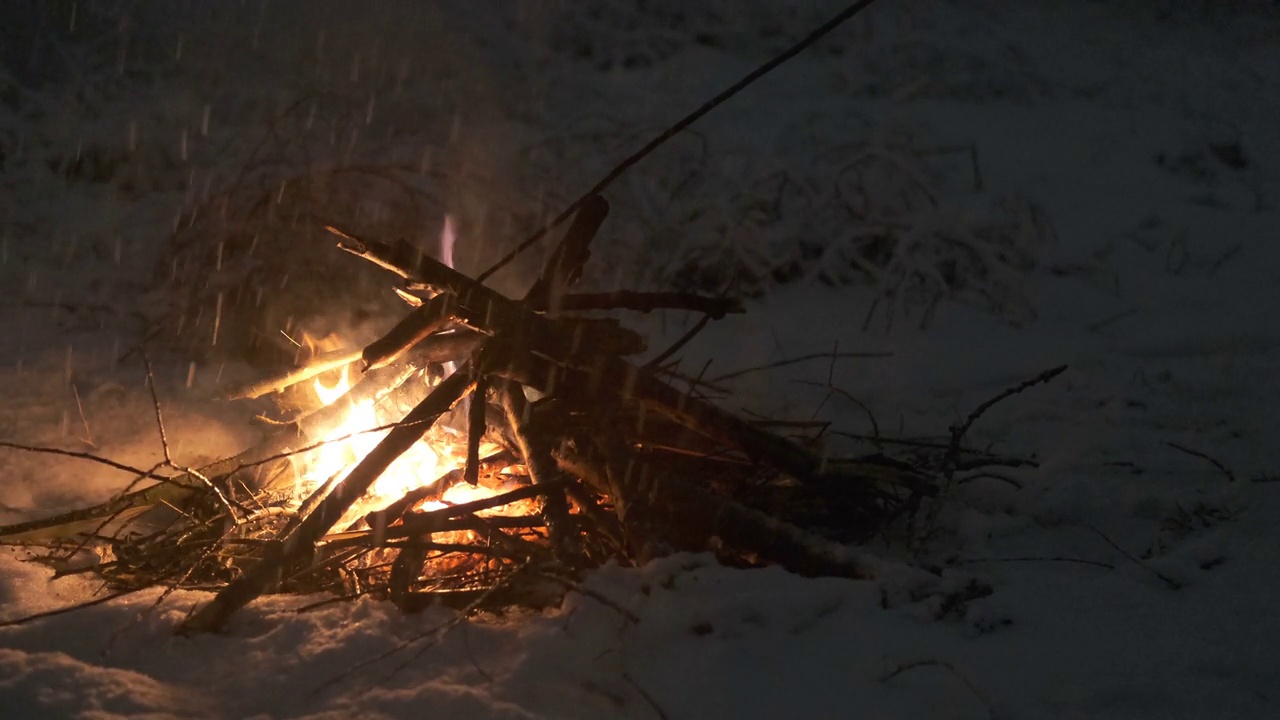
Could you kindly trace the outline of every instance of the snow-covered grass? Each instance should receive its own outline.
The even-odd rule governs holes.
[[[1071,366],[1057,381],[1005,400],[974,425],[972,440],[1040,463],[957,485],[942,499],[931,541],[914,550],[893,539],[869,546],[887,565],[877,582],[797,578],[775,569],[732,571],[693,554],[593,573],[561,609],[456,622],[443,610],[408,616],[367,598],[297,611],[321,598],[268,597],[243,610],[220,637],[175,638],[170,631],[204,594],[147,592],[0,630],[0,706],[5,717],[953,717],[1273,717],[1280,706],[1279,504],[1280,302],[1280,10],[1268,3],[883,2],[707,119],[609,189],[614,210],[597,242],[591,280],[599,286],[728,283],[753,293],[748,314],[711,324],[685,356],[714,375],[812,351],[890,351],[893,357],[791,366],[735,378],[729,404],[782,416],[831,418],[846,433],[870,434],[869,408],[884,435],[937,439],[981,402],[1055,364]],[[6,51],[0,90],[0,441],[87,450],[144,467],[160,455],[137,355],[144,322],[214,298],[198,282],[221,242],[259,231],[272,242],[255,263],[306,244],[310,267],[326,267],[326,240],[307,213],[323,207],[359,230],[432,242],[447,211],[460,221],[460,264],[474,272],[646,139],[836,9],[824,2],[752,3],[523,3],[488,13],[397,2],[375,12],[340,3],[185,3],[178,12],[81,2],[71,31],[68,4],[17,3],[6,13],[38,30],[22,53]],[[159,357],[158,382],[177,459],[195,465],[252,443],[249,409],[208,400],[244,363],[200,349],[195,358]],[[0,523],[34,518],[104,499],[129,479],[80,460],[0,450]],[[0,551],[0,622],[85,601],[101,590],[88,573],[56,579],[18,548]],[[351,164],[414,167],[402,196],[372,182],[283,186]],[[309,287],[303,273],[268,301],[303,305],[334,297],[332,275]],[[656,348],[685,330],[681,318],[638,318]],[[933,280],[918,293],[887,296],[896,267]],[[274,221],[247,215],[261,194],[280,193]],[[864,244],[871,221],[904,229],[874,247]],[[220,193],[237,200],[226,226],[210,220]],[[540,257],[498,279],[518,289]],[[806,384],[828,377],[858,403]],[[326,272],[344,274],[353,261],[335,255]],[[193,247],[177,274],[168,252]],[[967,147],[974,148],[983,181],[977,190]],[[849,169],[870,148],[876,166]]]

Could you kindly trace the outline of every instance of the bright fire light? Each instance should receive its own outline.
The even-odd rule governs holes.
[[[367,432],[372,428],[390,425],[402,419],[408,408],[378,407],[369,399],[357,402],[344,398],[352,386],[348,367],[343,367],[336,382],[328,385],[316,377],[313,386],[316,397],[324,406],[345,402],[349,405],[342,421],[319,438],[326,443],[305,457],[295,459],[296,493],[304,498],[331,478],[344,476],[376,447],[389,431]],[[359,500],[340,524],[398,500],[411,490],[430,485],[447,473],[464,465],[465,450],[449,440],[458,434],[447,429],[443,432],[433,431],[397,459],[374,483],[366,497]],[[440,500],[419,504],[421,510],[468,502],[493,496],[501,491],[483,486],[474,487],[465,484],[452,486],[444,492]],[[440,255],[443,263],[453,268],[457,234],[452,217],[445,215],[441,230]],[[446,374],[456,369],[454,363],[444,363]],[[340,345],[336,338],[330,338],[335,344]],[[308,347],[314,342],[307,337]]]
[[[320,438],[325,443],[306,456],[293,456],[296,475],[295,491],[299,497],[305,497],[331,478],[346,476],[391,430],[367,432],[372,428],[390,425],[402,419],[408,408],[395,407],[377,408],[371,401],[354,402],[344,397],[352,386],[348,368],[344,367],[335,382],[327,384],[318,377],[312,384],[317,399],[325,406],[346,402],[348,408],[341,421]],[[337,525],[344,526],[371,511],[383,508],[415,489],[430,486],[447,473],[461,468],[465,462],[465,440],[453,429],[436,427],[389,466],[372,486],[366,496],[357,502]],[[499,480],[501,487],[473,486],[462,483],[451,486],[436,500],[419,502],[417,510],[431,510],[487,498],[514,488]],[[482,443],[481,456],[486,457],[498,448]],[[501,512],[497,509],[480,513]]]
[[[338,402],[347,402],[350,406],[343,419],[322,438],[326,443],[305,459],[305,466],[298,474],[297,491],[304,496],[335,475],[345,475],[381,441],[389,431],[366,432],[373,428],[393,423],[401,418],[382,418],[371,401],[354,402],[342,399],[351,386],[348,369],[344,367],[337,382],[328,386],[317,377],[313,385],[317,398],[326,406]],[[368,495],[360,504],[363,511],[383,506],[398,499],[410,490],[430,484],[457,464],[453,452],[436,452],[427,442],[418,442],[392,464],[371,487]]]

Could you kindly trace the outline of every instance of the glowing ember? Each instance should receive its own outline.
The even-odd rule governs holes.
[[[467,503],[488,498],[516,488],[512,487],[493,488],[483,485],[471,486],[463,482],[452,486],[445,491],[439,500],[424,501],[415,507],[420,511],[429,511],[441,509],[448,506]],[[506,511],[502,508],[490,508],[490,509],[478,511],[476,515],[500,514]],[[531,504],[524,502],[520,507],[531,508]]]

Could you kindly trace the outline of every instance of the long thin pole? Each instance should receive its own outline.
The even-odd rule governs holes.
[[[591,188],[554,218],[519,244],[476,278],[477,282],[482,282],[509,263],[536,243],[550,231],[574,214],[588,198],[601,192],[616,179],[660,146],[726,101],[762,77],[801,52],[872,4],[876,0],[857,0],[783,52],[749,73],[670,127],[620,163]]]

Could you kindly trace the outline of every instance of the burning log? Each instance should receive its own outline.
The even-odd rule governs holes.
[[[256,398],[281,391],[332,370],[339,369],[364,358],[364,350],[337,350],[318,356],[302,367],[291,369],[275,376],[252,383],[227,393],[225,397],[230,400]],[[445,362],[466,356],[478,345],[480,338],[474,333],[448,333],[433,336],[424,340],[414,348],[421,362]]]
[[[374,370],[387,366],[407,350],[442,328],[451,321],[453,315],[452,307],[456,299],[451,293],[440,293],[412,312],[385,335],[364,348],[361,354],[365,371]]]

